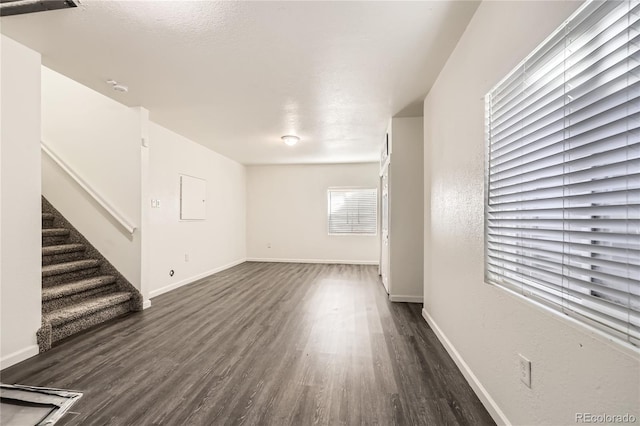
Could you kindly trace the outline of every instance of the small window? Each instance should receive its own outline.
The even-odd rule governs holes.
[[[377,189],[328,189],[328,233],[331,235],[376,235],[377,231]]]
[[[486,96],[486,125],[488,144],[486,211],[486,281],[511,289],[635,345],[640,345],[640,66],[638,35],[640,30],[640,2],[628,1],[587,2],[557,31]]]

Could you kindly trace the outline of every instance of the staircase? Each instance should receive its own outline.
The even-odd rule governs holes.
[[[132,311],[142,310],[142,299],[139,292],[43,197],[42,206],[42,326],[37,335],[40,352],[50,349],[53,343],[86,329]]]

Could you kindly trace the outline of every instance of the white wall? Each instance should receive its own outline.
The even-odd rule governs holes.
[[[141,224],[141,109],[127,107],[43,66],[42,71],[42,140],[101,196],[138,228]],[[42,194],[135,286],[141,290],[141,244],[140,231],[131,235],[44,153],[42,159]]]
[[[483,282],[484,106],[482,96],[541,42],[580,5],[576,2],[483,2],[480,6],[425,101],[425,171],[426,203],[425,288],[425,313],[441,336],[455,349],[468,368],[467,373],[477,389],[483,388],[495,404],[493,413],[514,424],[575,424],[575,412],[618,414],[632,413],[640,417],[640,361],[618,344],[590,332],[584,327]],[[532,361],[532,389],[519,383],[518,362],[519,352]]]
[[[160,207],[149,209],[149,270],[151,297],[155,296],[244,261],[246,256],[246,179],[244,166],[212,151],[150,121],[149,126],[150,149],[149,154],[149,176],[148,191],[150,199],[145,201],[150,204],[152,199],[160,201]],[[206,221],[180,221],[180,173],[207,180],[207,196]],[[172,278],[168,272],[173,269],[175,273]],[[186,254],[190,260],[185,261]]]
[[[0,368],[4,368],[37,354],[36,332],[41,324],[41,230],[40,171],[40,54],[25,47],[2,35],[0,41],[0,96],[1,100],[0,115],[0,160],[1,164],[0,173],[1,196],[0,207],[0,309]]]
[[[247,256],[250,260],[364,263],[378,264],[379,259],[379,236],[329,236],[327,230],[327,188],[332,187],[379,187],[379,163],[362,163],[358,164],[251,166],[247,167]]]
[[[422,303],[423,299],[423,154],[423,117],[392,118],[390,141],[392,145],[392,151],[389,172],[390,224],[390,276],[389,297],[391,301]]]

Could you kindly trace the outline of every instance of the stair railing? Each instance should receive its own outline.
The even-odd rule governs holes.
[[[47,145],[41,141],[41,150],[45,153],[83,189],[126,230],[131,234],[135,233],[136,226],[129,220],[110,203],[106,200],[89,184],[80,176],[72,170],[70,166],[63,160]]]

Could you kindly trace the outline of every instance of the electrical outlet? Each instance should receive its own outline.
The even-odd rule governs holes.
[[[271,247],[271,243],[267,243],[267,248],[270,249]]]
[[[185,262],[189,262],[189,255],[187,254],[185,254],[184,259],[185,257]]]
[[[531,388],[531,362],[521,354],[519,354],[519,373],[520,379],[527,387]]]

